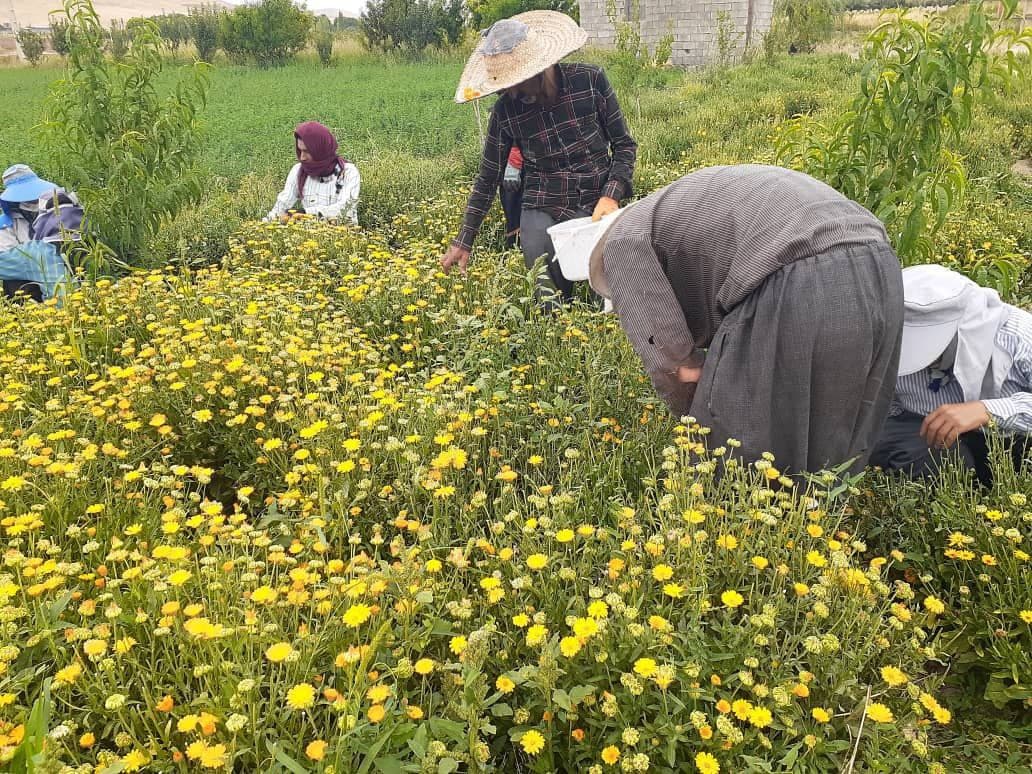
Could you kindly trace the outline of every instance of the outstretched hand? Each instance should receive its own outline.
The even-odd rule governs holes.
[[[466,275],[470,254],[470,250],[461,247],[457,245],[451,245],[440,259],[441,266],[445,273],[449,273],[454,266],[458,266],[461,273]]]
[[[990,417],[982,401],[972,401],[963,403],[944,404],[925,417],[921,427],[920,434],[930,448],[950,448],[962,434],[983,427],[989,423]]]

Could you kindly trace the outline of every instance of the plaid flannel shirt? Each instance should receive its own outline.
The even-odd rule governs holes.
[[[558,220],[569,219],[580,210],[592,208],[602,195],[618,200],[630,195],[637,145],[629,133],[614,92],[601,68],[577,63],[559,64],[559,91],[556,104],[549,109],[502,94],[493,107],[479,171],[466,210],[462,229],[453,244],[470,250],[503,176],[510,148],[516,145],[522,150],[524,179],[523,208],[544,210]]]

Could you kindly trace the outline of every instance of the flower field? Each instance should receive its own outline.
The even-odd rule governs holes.
[[[350,230],[311,221],[249,226],[237,235],[223,266],[195,272],[154,271],[83,287],[61,307],[4,307],[0,373],[0,759],[10,771],[471,772],[500,771],[945,771],[961,750],[958,709],[974,706],[988,679],[1003,711],[1020,719],[1032,694],[1028,482],[1002,475],[995,491],[977,494],[964,480],[937,492],[824,476],[807,489],[780,475],[777,460],[735,461],[733,440],[703,443],[706,430],[665,416],[612,317],[580,308],[552,319],[534,310],[531,281],[500,256],[481,255],[467,279],[441,275],[435,260],[458,216],[461,196],[412,209],[380,231]],[[993,764],[1021,771],[1027,759],[1019,737]],[[728,475],[715,479],[716,457],[727,457]],[[959,669],[970,689],[949,681]]]

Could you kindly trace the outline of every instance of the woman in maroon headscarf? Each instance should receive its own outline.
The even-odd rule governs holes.
[[[285,185],[265,220],[287,220],[289,211],[298,211],[329,219],[336,219],[357,224],[357,207],[360,189],[360,176],[356,167],[338,154],[337,140],[329,129],[318,122],[311,121],[300,124],[294,131],[295,149],[298,161],[288,174]]]

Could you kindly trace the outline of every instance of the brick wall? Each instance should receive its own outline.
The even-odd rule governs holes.
[[[718,14],[725,11],[734,26],[737,53],[744,51],[747,41],[750,47],[759,45],[770,24],[774,0],[638,0],[642,38],[652,50],[656,43],[668,35],[674,35],[672,63],[679,66],[697,67],[713,62],[718,54],[717,36]],[[607,0],[579,0],[581,25],[588,33],[592,44],[607,47],[615,45],[615,31],[606,14]],[[630,2],[626,0],[616,0],[615,6],[619,20],[633,18]]]

